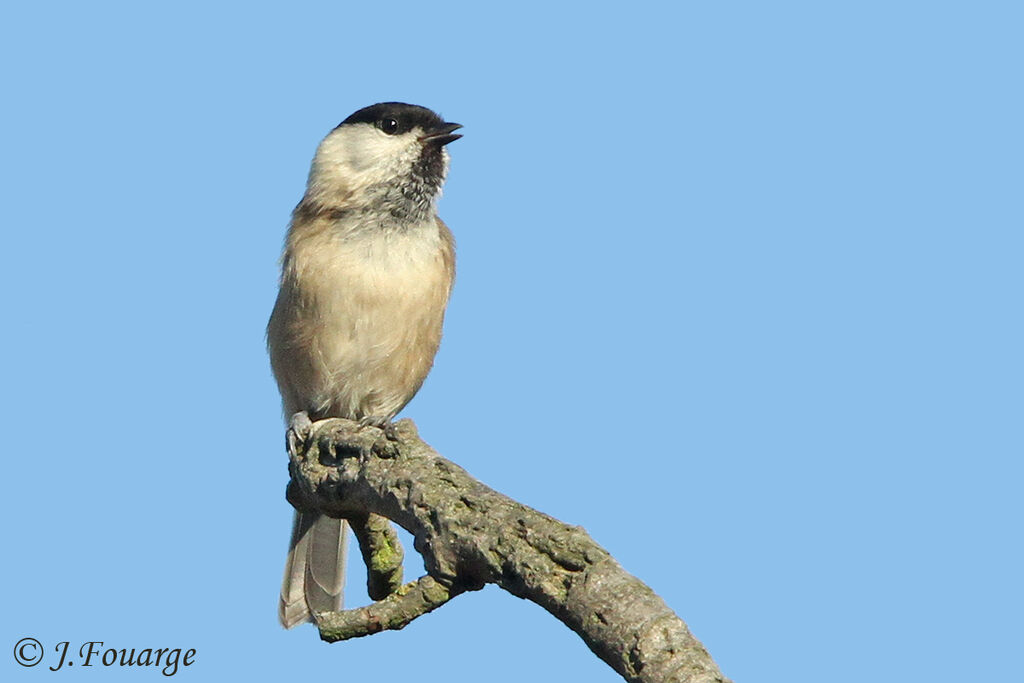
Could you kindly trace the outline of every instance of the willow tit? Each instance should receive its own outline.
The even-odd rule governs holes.
[[[330,132],[320,144],[313,159],[304,196],[293,212],[284,250],[279,294],[267,329],[268,350],[287,418],[303,411],[313,420],[339,416],[391,429],[391,420],[417,393],[431,367],[441,339],[443,320],[454,277],[454,239],[436,212],[436,203],[448,171],[449,155],[444,146],[462,136],[453,132],[461,127],[420,106],[388,101],[358,110]],[[311,619],[311,614],[341,608],[346,554],[345,522],[308,512],[296,512],[279,605],[279,619],[286,629]]]

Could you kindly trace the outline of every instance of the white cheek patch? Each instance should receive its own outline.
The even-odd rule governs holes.
[[[360,125],[338,131],[338,137],[343,156],[343,161],[353,173],[371,172],[375,168],[389,165],[394,158],[400,157],[410,141],[407,135],[395,136],[388,136],[377,129],[368,125]]]
[[[322,142],[314,160],[311,181],[343,180],[354,191],[377,184],[389,182],[394,178],[407,172],[421,151],[416,131],[390,137],[369,124],[357,124],[336,129]]]
[[[341,126],[330,133],[322,142],[315,155],[309,179],[308,194],[328,203],[333,197],[341,199],[349,206],[371,209],[389,220],[399,217],[410,220],[419,220],[433,210],[448,168],[449,157],[446,150],[441,147],[439,159],[431,149],[426,157],[423,143],[418,140],[424,133],[419,127],[398,135],[387,135],[372,125],[359,123]]]

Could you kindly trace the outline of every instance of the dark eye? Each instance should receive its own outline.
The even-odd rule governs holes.
[[[399,124],[397,120],[390,118],[385,118],[378,121],[377,125],[383,132],[389,135],[393,135],[398,132]]]

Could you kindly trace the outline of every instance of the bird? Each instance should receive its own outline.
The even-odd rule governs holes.
[[[460,124],[448,122],[428,108],[400,102],[383,102],[357,110],[326,135],[314,154],[303,197],[293,211],[285,241],[278,294],[267,328],[267,346],[286,421],[344,418],[383,428],[389,438],[396,438],[392,421],[419,390],[433,364],[441,340],[443,323],[455,276],[455,243],[452,233],[437,214],[437,203],[451,162],[446,146],[461,137]],[[296,510],[279,605],[279,620],[286,629],[314,619],[316,614],[342,608],[347,543],[345,521],[310,512]]]

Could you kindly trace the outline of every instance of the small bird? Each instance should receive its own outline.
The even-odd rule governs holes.
[[[279,293],[267,329],[268,349],[286,420],[304,412],[312,420],[341,417],[380,427],[393,436],[392,418],[415,396],[432,366],[441,338],[443,321],[454,277],[454,241],[450,231],[437,215],[436,204],[450,164],[446,145],[462,136],[453,132],[462,126],[448,122],[426,107],[387,101],[358,110],[329,133],[320,144],[313,159],[304,196],[294,210],[285,243]],[[314,613],[341,609],[346,555],[346,522],[307,512],[296,512],[280,600],[279,617],[285,629],[310,620]]]

